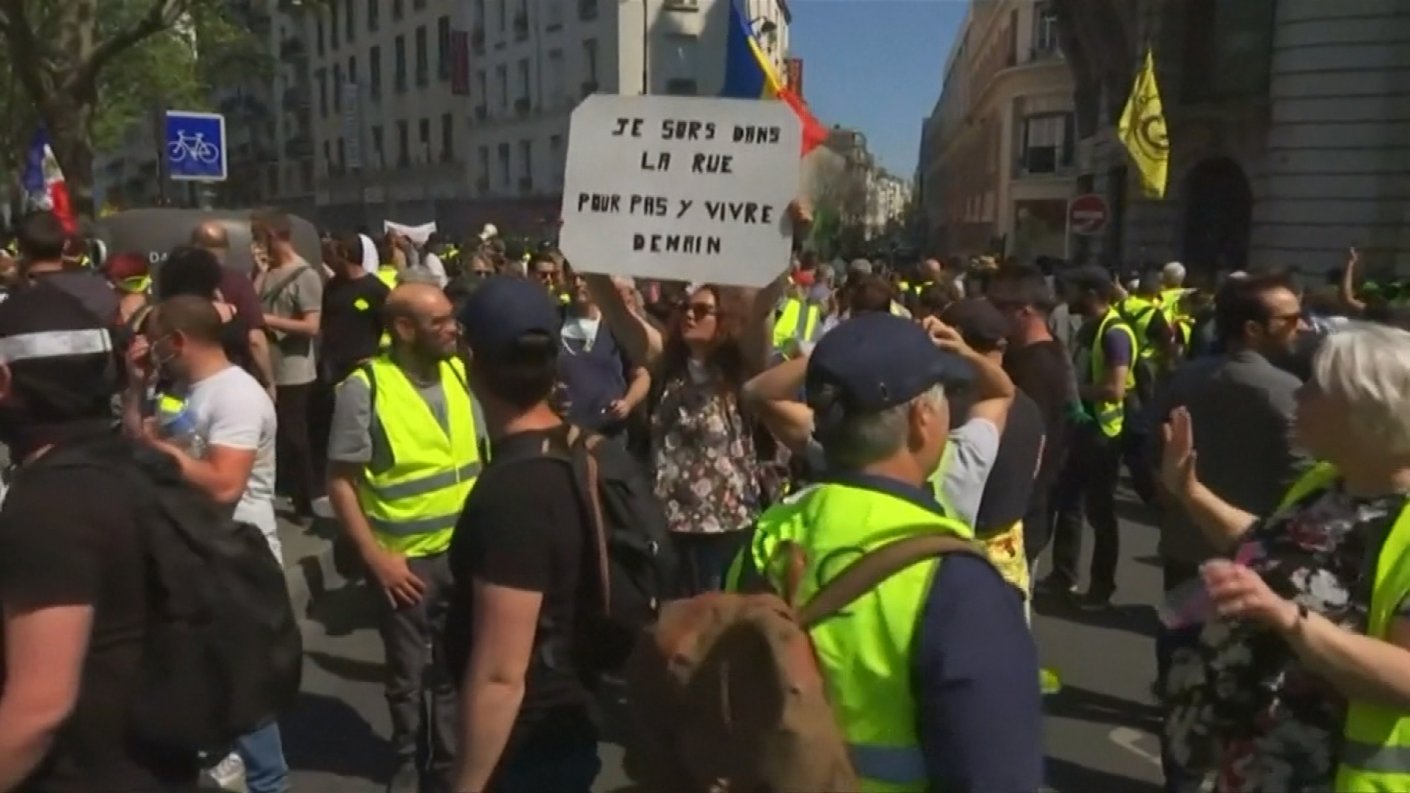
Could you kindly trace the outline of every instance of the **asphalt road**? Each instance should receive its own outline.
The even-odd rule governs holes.
[[[1044,665],[1060,673],[1064,689],[1046,700],[1047,785],[1062,793],[1118,792],[1153,793],[1160,788],[1159,749],[1153,733],[1160,725],[1149,690],[1154,677],[1152,642],[1160,576],[1154,560],[1155,532],[1138,509],[1123,501],[1122,550],[1114,608],[1093,615],[1039,601],[1033,618]],[[328,592],[314,606],[305,624],[306,657],[303,695],[297,710],[283,723],[286,754],[294,771],[294,789],[300,793],[380,793],[392,762],[387,748],[388,718],[381,692],[381,647],[372,625],[368,594],[362,587],[350,585]],[[596,787],[597,793],[613,793],[629,786],[620,769],[620,748],[602,744],[604,769]]]

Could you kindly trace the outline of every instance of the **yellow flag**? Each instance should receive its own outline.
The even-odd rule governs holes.
[[[1159,198],[1164,198],[1167,184],[1170,152],[1168,134],[1155,72],[1153,51],[1148,48],[1142,70],[1135,81],[1119,122],[1119,138],[1130,154],[1140,173],[1142,185],[1147,195]]]

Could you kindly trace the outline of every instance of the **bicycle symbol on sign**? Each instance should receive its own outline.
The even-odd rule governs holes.
[[[220,153],[218,147],[204,139],[204,133],[188,133],[184,130],[177,130],[177,139],[167,142],[167,152],[170,163],[179,164],[189,159],[194,162],[209,164],[216,164],[220,158]]]

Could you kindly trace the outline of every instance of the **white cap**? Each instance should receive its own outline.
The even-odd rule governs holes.
[[[479,238],[483,241],[499,236],[498,228],[492,223],[486,223],[479,234]]]
[[[1164,266],[1161,277],[1163,284],[1167,287],[1177,287],[1182,285],[1186,275],[1186,269],[1182,263],[1178,261],[1171,261]]]

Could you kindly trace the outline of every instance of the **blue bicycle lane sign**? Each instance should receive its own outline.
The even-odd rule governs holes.
[[[228,179],[225,118],[221,114],[168,110],[165,116],[164,153],[169,179],[181,181],[223,181]]]

